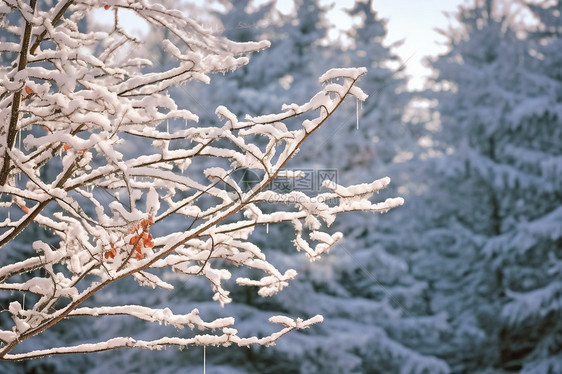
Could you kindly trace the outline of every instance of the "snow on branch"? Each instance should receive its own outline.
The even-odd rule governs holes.
[[[183,328],[186,326],[192,329],[196,328],[203,329],[220,329],[234,325],[234,318],[221,318],[209,323],[202,320],[199,316],[199,312],[196,308],[190,314],[180,315],[175,315],[169,308],[160,309],[156,309],[135,305],[125,305],[114,307],[99,307],[95,308],[81,307],[72,311],[68,316],[90,316],[113,315],[129,315],[150,322],[157,322],[161,324],[172,325],[177,328]]]
[[[260,345],[269,346],[274,345],[276,341],[284,335],[295,330],[305,329],[316,323],[322,322],[323,318],[318,315],[307,320],[298,319],[294,320],[286,317],[282,317],[278,316],[270,318],[270,322],[285,325],[283,329],[268,336],[260,338],[255,337],[243,338],[237,336],[237,330],[232,328],[222,328],[223,335],[201,335],[191,338],[166,337],[159,339],[148,341],[139,340],[128,337],[121,337],[113,338],[103,342],[66,347],[62,347],[39,350],[18,354],[8,354],[4,356],[4,359],[15,361],[46,356],[62,354],[91,353],[104,351],[121,348],[141,348],[153,350],[159,350],[169,346],[174,346],[183,347],[196,345],[213,346],[228,346],[235,344],[239,346]]]
[[[158,349],[168,345],[271,345],[284,334],[322,321],[320,316],[304,321],[277,316],[270,321],[284,326],[282,330],[260,339],[237,337],[233,317],[204,322],[196,309],[187,314],[176,314],[170,309],[153,309],[142,305],[82,306],[109,285],[132,276],[140,286],[157,287],[173,293],[173,286],[162,275],[173,271],[182,276],[206,278],[214,293],[213,299],[224,305],[232,301],[224,282],[232,277],[229,265],[249,267],[262,275],[259,279],[237,278],[237,285],[259,287],[259,296],[271,296],[286,287],[297,275],[295,269],[278,270],[251,239],[256,227],[288,222],[294,226],[294,246],[313,260],[332,249],[343,235],[327,231],[339,213],[353,211],[382,212],[402,204],[400,197],[373,204],[371,197],[390,183],[389,178],[348,187],[326,183],[323,191],[278,193],[267,188],[278,178],[301,178],[302,172],[286,170],[286,165],[306,140],[334,113],[348,95],[364,101],[367,97],[356,84],[366,68],[331,69],[320,78],[323,88],[306,103],[283,105],[279,112],[240,119],[219,102],[215,113],[223,125],[197,124],[199,116],[178,106],[167,90],[193,80],[208,82],[210,73],[235,69],[248,62],[248,55],[269,46],[269,41],[236,43],[205,29],[181,13],[153,2],[114,0],[105,9],[118,14],[121,9],[130,9],[156,29],[163,29],[173,36],[163,42],[165,50],[175,59],[175,66],[153,67],[151,61],[141,57],[141,41],[123,32],[116,15],[112,31],[81,32],[77,23],[100,5],[91,1],[60,2],[50,11],[35,9],[23,3],[0,1],[0,13],[12,15],[27,27],[19,27],[6,17],[6,32],[29,43],[20,46],[22,59],[15,58],[0,67],[0,250],[12,250],[15,244],[26,246],[25,258],[0,266],[0,292],[14,293],[9,308],[3,311],[14,323],[0,331],[0,359],[16,360],[55,354],[94,352],[123,347]],[[147,321],[203,330],[222,329],[222,335],[198,334],[189,339],[168,337],[152,341],[140,341],[128,337],[114,338],[103,342],[14,354],[10,353],[20,342],[40,334],[68,317],[97,316],[123,315]],[[38,239],[30,246],[18,241],[20,235],[39,228],[50,239]],[[251,172],[256,178],[250,186],[235,176],[240,172]],[[19,52],[13,42],[0,42],[0,51]],[[22,295],[33,294],[25,304],[14,299]],[[265,141],[254,143],[256,135]]]

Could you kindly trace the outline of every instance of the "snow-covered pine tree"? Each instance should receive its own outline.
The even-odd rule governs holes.
[[[224,282],[231,277],[231,265],[252,268],[259,279],[238,277],[235,283],[256,288],[260,296],[270,296],[281,290],[297,275],[293,269],[278,270],[249,238],[256,227],[285,222],[294,226],[297,247],[315,259],[341,239],[341,234],[325,232],[338,214],[353,211],[383,212],[403,203],[398,197],[374,205],[368,198],[388,185],[388,179],[347,187],[332,183],[325,185],[327,191],[273,193],[265,188],[276,178],[304,141],[326,121],[348,95],[364,101],[366,95],[354,84],[365,72],[364,68],[331,69],[318,79],[325,87],[305,103],[286,105],[273,114],[246,117],[242,122],[222,104],[215,108],[221,125],[197,124],[197,115],[179,107],[166,91],[191,80],[209,81],[208,74],[235,69],[249,62],[247,55],[270,45],[267,41],[238,43],[212,33],[178,11],[158,3],[115,0],[100,5],[97,1],[61,1],[45,11],[33,0],[28,3],[1,0],[0,20],[3,32],[12,34],[21,42],[1,41],[0,51],[13,53],[14,61],[0,66],[0,189],[1,199],[0,248],[9,253],[26,244],[35,251],[30,257],[0,265],[0,288],[9,302],[1,311],[0,359],[17,360],[61,354],[97,352],[126,347],[158,349],[168,346],[215,345],[269,345],[290,331],[306,328],[322,319],[318,314],[305,320],[276,315],[268,319],[279,327],[257,337],[241,337],[235,328],[231,316],[205,316],[210,322],[203,320],[198,309],[150,308],[142,299],[130,300],[132,278],[141,286],[174,289],[167,280],[172,269],[182,279],[200,278],[209,283],[212,299],[223,305],[232,302]],[[100,336],[114,332],[108,327],[92,340],[74,332],[61,335],[62,346],[32,338],[68,321],[82,320],[81,326],[89,328],[88,318],[111,325],[111,315],[135,319],[137,328],[151,322],[205,331],[193,332],[162,330],[165,336],[126,331],[124,336]],[[139,40],[127,34],[118,21],[120,10],[131,9],[149,24],[169,29],[175,40],[163,40],[163,47],[177,60],[173,66],[156,71],[146,69],[152,62],[139,56]],[[106,11],[115,21],[110,31],[81,30],[78,23],[95,10]],[[261,177],[250,191],[243,191],[230,174],[240,169],[251,170]],[[258,146],[246,140],[258,135],[267,140]],[[184,128],[168,128],[168,121],[188,123]],[[47,232],[51,238],[46,241],[36,230]],[[275,204],[276,211],[264,211],[269,204]]]
[[[543,1],[528,5],[537,23],[536,29],[528,32],[525,54],[525,70],[521,73],[520,86],[514,91],[518,97],[509,106],[504,131],[505,144],[496,151],[498,161],[514,171],[504,174],[505,184],[511,187],[509,196],[502,196],[502,206],[506,206],[501,215],[501,236],[487,243],[485,250],[501,280],[501,287],[507,298],[501,309],[501,329],[499,337],[502,367],[514,367],[522,373],[550,373],[562,372],[562,284],[560,277],[562,270],[562,69],[562,2],[558,0],[553,2]]]
[[[437,110],[443,130],[434,139],[439,142],[443,156],[429,162],[426,169],[427,181],[422,203],[418,207],[417,224],[418,235],[412,234],[413,244],[419,247],[413,271],[427,279],[430,285],[428,297],[433,312],[447,311],[453,327],[436,354],[447,360],[454,372],[471,372],[502,373],[509,372],[544,373],[561,371],[560,313],[561,297],[559,274],[561,253],[562,217],[561,172],[562,129],[560,117],[560,55],[559,46],[560,4],[546,7],[546,3],[530,7],[539,20],[538,32],[529,32],[529,26],[514,23],[515,17],[503,3],[487,0],[459,8],[457,19],[459,26],[445,32],[449,39],[449,51],[431,63],[436,72],[434,83],[438,88],[430,97],[438,100]]]

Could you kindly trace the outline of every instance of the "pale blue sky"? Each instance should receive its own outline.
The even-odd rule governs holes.
[[[436,32],[434,28],[446,29],[449,23],[448,19],[442,12],[454,12],[459,5],[466,2],[462,0],[375,0],[374,5],[381,17],[388,19],[388,35],[389,41],[404,39],[404,44],[396,51],[404,60],[412,56],[406,67],[408,73],[415,76],[415,80],[410,85],[418,88],[423,80],[423,76],[429,73],[428,69],[424,68],[421,61],[425,55],[435,55],[445,51],[444,38]]]
[[[405,43],[394,51],[404,60],[408,60],[406,67],[406,72],[413,77],[409,87],[416,88],[421,87],[425,76],[429,75],[429,70],[422,65],[423,58],[428,55],[433,56],[445,51],[444,43],[445,39],[435,31],[435,28],[446,29],[449,24],[449,20],[442,12],[454,12],[458,6],[470,0],[374,0],[373,4],[380,17],[388,20],[387,26],[388,34],[387,44],[403,39]],[[335,3],[335,7],[351,8],[355,0],[319,0],[325,4]],[[285,0],[279,0],[280,4]]]

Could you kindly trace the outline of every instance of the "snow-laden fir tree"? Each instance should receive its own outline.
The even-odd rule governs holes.
[[[562,270],[562,43],[562,1],[551,2],[543,1],[529,6],[538,26],[529,32],[526,50],[525,70],[522,74],[522,89],[516,91],[521,97],[519,102],[512,103],[507,119],[509,133],[509,145],[497,152],[499,160],[515,170],[509,182],[514,191],[510,199],[512,203],[501,218],[503,223],[500,236],[485,247],[486,253],[493,261],[495,271],[503,271],[502,285],[508,299],[501,309],[500,351],[503,366],[520,368],[523,373],[562,372],[562,282],[559,276]]]
[[[356,84],[366,68],[331,69],[320,76],[321,92],[304,101],[283,106],[272,113],[240,119],[224,106],[213,103],[219,122],[196,124],[200,117],[176,103],[167,90],[195,80],[208,82],[210,73],[230,71],[248,63],[247,55],[270,46],[268,41],[237,43],[213,33],[179,11],[149,1],[61,1],[45,9],[32,0],[28,3],[0,0],[0,30],[13,36],[0,42],[0,51],[14,57],[0,67],[0,192],[1,196],[0,247],[3,252],[0,273],[2,300],[0,339],[0,359],[21,360],[49,355],[97,352],[121,348],[160,349],[169,346],[231,346],[270,345],[292,330],[304,329],[323,320],[320,315],[290,318],[275,312],[261,315],[275,326],[250,337],[238,332],[230,308],[202,314],[195,299],[189,309],[169,303],[155,309],[150,291],[134,299],[138,286],[174,291],[172,280],[204,280],[216,305],[227,305],[233,300],[228,289],[235,266],[253,269],[249,276],[236,276],[232,282],[254,288],[261,297],[274,295],[296,277],[296,271],[288,267],[278,268],[251,238],[253,232],[277,223],[293,226],[296,248],[317,259],[343,237],[340,233],[326,231],[338,214],[355,211],[383,212],[403,203],[399,197],[374,204],[368,198],[389,184],[388,178],[346,187],[332,182],[323,184],[323,191],[274,192],[266,188],[277,177],[297,177],[282,170],[308,137],[318,130],[349,95],[364,102],[367,96]],[[172,38],[161,41],[164,49],[176,62],[152,69],[150,60],[142,57],[142,41],[130,35],[121,27],[119,15],[124,8],[134,12],[151,26],[167,29]],[[108,30],[83,30],[78,24],[93,11],[105,12],[114,22]],[[239,170],[250,170],[258,177],[251,189],[244,190],[232,175]],[[135,321],[135,330],[111,329],[121,317]],[[55,341],[40,338],[55,326],[61,326],[59,339]],[[146,326],[156,323],[172,326],[146,334]],[[77,322],[86,332],[71,330]],[[248,141],[260,136],[261,144]],[[16,253],[23,246],[26,257]]]
[[[459,25],[445,32],[449,39],[449,51],[431,63],[436,72],[434,83],[438,89],[430,97],[438,100],[437,110],[443,130],[435,137],[444,156],[428,162],[426,188],[415,217],[418,234],[411,234],[412,244],[420,249],[415,258],[414,271],[429,281],[428,300],[434,313],[446,311],[453,327],[435,353],[447,360],[454,372],[522,373],[553,373],[562,371],[560,310],[562,297],[560,277],[562,226],[562,157],[561,91],[560,70],[560,2],[553,6],[544,2],[530,7],[538,22],[536,27],[514,23],[515,18],[505,3],[488,0],[461,7],[456,17]]]

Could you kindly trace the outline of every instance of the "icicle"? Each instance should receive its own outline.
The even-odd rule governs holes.
[[[203,374],[206,374],[206,347],[204,344],[203,349]]]
[[[22,130],[18,131],[17,135],[18,139],[18,148],[21,152],[22,146],[22,140],[21,131]]]
[[[269,232],[269,223],[267,223],[266,226],[266,234],[270,233]]]

